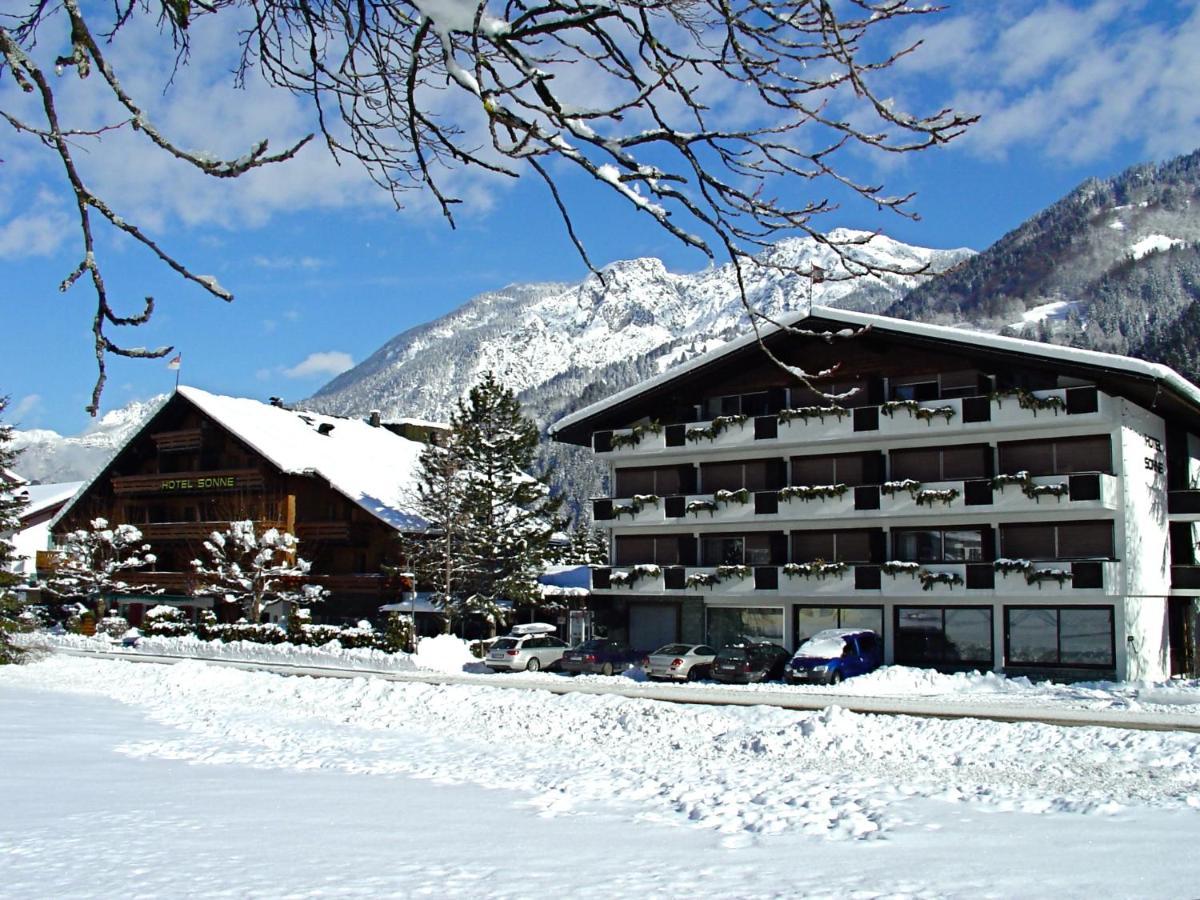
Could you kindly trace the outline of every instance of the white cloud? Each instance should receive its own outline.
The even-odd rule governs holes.
[[[22,213],[0,224],[0,259],[16,259],[33,256],[50,256],[58,250],[70,234],[71,223],[66,215],[56,210]]]
[[[20,420],[39,408],[42,404],[42,397],[38,394],[34,393],[22,397],[12,405],[10,409],[6,410],[7,416],[10,421],[15,424],[19,424]]]
[[[316,257],[306,256],[296,258],[288,256],[273,256],[257,255],[252,258],[251,262],[257,267],[270,270],[295,270],[316,271],[327,265],[327,261]]]
[[[320,375],[330,377],[338,375],[353,367],[354,363],[350,354],[339,351],[313,352],[297,365],[283,370],[283,374],[290,378],[306,378]]]

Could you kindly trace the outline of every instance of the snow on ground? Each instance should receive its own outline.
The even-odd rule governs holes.
[[[1079,301],[1053,301],[1027,309],[1021,314],[1020,320],[1010,323],[1009,326],[1019,331],[1026,325],[1036,324],[1046,321],[1064,321],[1069,313],[1080,306]]]
[[[1139,260],[1150,253],[1164,251],[1176,246],[1186,244],[1183,240],[1159,234],[1151,234],[1134,243],[1129,250],[1134,260]]]
[[[1118,711],[1200,717],[1200,680],[1056,683],[988,672],[946,674],[927,669],[891,666],[849,680],[837,686],[767,684],[731,685],[702,682],[676,685],[680,690],[700,692],[749,692],[773,695],[788,694],[934,700],[952,714],[956,708],[984,705],[1009,710],[1043,710]],[[562,683],[564,675],[552,672],[492,673],[469,653],[463,641],[448,635],[422,639],[416,657],[363,649],[343,649],[336,642],[320,647],[257,644],[252,642],[201,641],[192,636],[176,638],[142,638],[134,652],[143,654],[287,664],[299,667],[347,669],[354,671],[392,673],[430,671],[451,674],[468,683],[495,683],[543,686]],[[39,634],[35,643],[85,650],[111,650],[115,644],[106,638]],[[645,681],[644,673],[636,667],[619,676],[581,675],[574,680],[582,684],[625,684]]]
[[[53,656],[0,670],[0,796],[0,861],[8,897],[190,894],[252,896],[541,896],[621,896],[648,891],[715,896],[1170,896],[1194,876],[1193,849],[1200,834],[1200,735],[868,716],[838,710],[800,713],[762,707],[716,708],[612,697],[489,690],[485,687],[288,677],[187,663],[163,666]]]

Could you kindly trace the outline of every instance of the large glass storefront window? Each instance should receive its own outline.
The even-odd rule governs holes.
[[[883,633],[883,607],[840,607],[818,606],[796,606],[795,611],[795,641],[798,646],[821,630],[832,628],[871,630],[882,637]]]
[[[1012,666],[1045,666],[1111,668],[1115,665],[1114,619],[1112,606],[1097,607],[1005,607],[1006,664]]]
[[[902,665],[949,667],[989,667],[993,664],[992,609],[984,607],[897,607],[896,614],[895,662]]]
[[[732,608],[708,607],[707,612],[707,643],[718,649],[728,644],[744,641],[768,641],[782,646],[784,633],[784,616],[782,608],[759,607],[755,608]]]

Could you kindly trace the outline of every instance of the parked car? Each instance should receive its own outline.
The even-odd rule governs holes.
[[[819,632],[803,643],[784,669],[788,681],[794,683],[805,682],[809,683],[838,684],[846,678],[876,670],[882,663],[882,642],[873,630],[828,629]]]
[[[556,627],[543,623],[533,623],[514,627],[511,633],[494,641],[488,650],[483,662],[494,671],[534,671],[558,667],[565,651],[569,650],[569,645],[555,636]]]
[[[717,652],[706,645],[682,644],[677,643],[665,645],[647,656],[641,663],[648,677],[655,680],[684,681],[693,681],[711,676],[712,664]]]
[[[782,647],[768,642],[741,642],[722,647],[716,656],[712,666],[712,677],[718,681],[743,684],[767,681],[782,677],[790,653]]]
[[[638,663],[644,655],[641,651],[632,650],[627,644],[605,638],[596,638],[584,642],[563,654],[561,662],[562,670],[570,674],[585,673],[611,675]]]

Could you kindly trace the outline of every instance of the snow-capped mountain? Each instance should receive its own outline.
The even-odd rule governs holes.
[[[458,398],[487,370],[522,395],[528,409],[544,422],[557,411],[554,395],[568,394],[574,402],[588,391],[612,392],[741,332],[747,324],[732,266],[712,267],[695,274],[672,274],[659,259],[647,258],[617,262],[580,283],[516,285],[478,296],[443,318],[397,335],[361,364],[334,379],[306,402],[317,410],[356,415],[378,408],[387,416],[446,418]],[[826,281],[812,288],[812,302],[872,310],[889,305],[930,275],[887,275],[837,281],[844,268],[835,251],[810,239],[790,239],[764,252],[747,272],[747,296],[756,307],[772,315],[802,308],[809,301],[809,280],[793,273],[816,266],[828,273]],[[877,236],[850,251],[854,257],[881,268],[938,273],[970,257],[972,250],[930,250]],[[830,237],[850,240],[860,233],[840,231]]]
[[[144,401],[137,401],[119,409],[111,410],[78,436],[63,436],[54,431],[42,429],[14,430],[12,448],[21,452],[14,467],[19,474],[32,482],[47,484],[87,479],[96,473],[109,459],[115,451],[165,400],[166,394]]]

